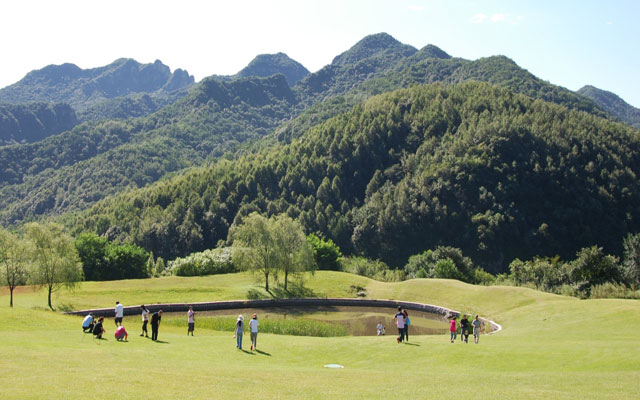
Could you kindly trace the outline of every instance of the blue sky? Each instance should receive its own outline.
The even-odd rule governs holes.
[[[471,0],[321,1],[214,1],[122,0],[100,1],[74,0],[22,0],[1,3],[0,8],[0,35],[3,39],[3,61],[0,65],[0,88],[16,82],[30,71],[50,64],[73,63],[83,68],[102,66],[122,57],[130,57],[144,63],[159,59],[172,68],[185,68],[199,80],[211,74],[232,74],[244,67],[257,54],[283,52],[315,72],[369,33],[387,32],[402,42],[419,48],[432,43],[454,56],[470,59],[502,54],[542,79],[575,91],[587,83],[615,93],[634,106],[640,106],[640,1],[548,0],[526,1]]]

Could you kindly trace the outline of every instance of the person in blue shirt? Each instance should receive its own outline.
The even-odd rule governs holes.
[[[82,328],[84,333],[85,333],[89,332],[90,334],[93,330],[94,326],[94,318],[92,313],[89,313],[84,319],[82,323]]]

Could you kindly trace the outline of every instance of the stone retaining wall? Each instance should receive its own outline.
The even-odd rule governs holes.
[[[337,307],[341,306],[358,307],[373,307],[394,308],[400,306],[408,310],[419,311],[440,315],[444,318],[459,317],[460,312],[434,305],[394,300],[383,300],[340,298],[300,298],[298,299],[273,299],[251,300],[237,300],[210,302],[158,304],[152,304],[145,306],[152,312],[162,310],[166,312],[186,312],[191,305],[194,311],[209,311],[250,308],[305,307]],[[101,309],[91,309],[68,312],[65,314],[78,315],[85,315],[91,312],[98,316],[110,317],[114,316],[114,308],[103,308]],[[124,315],[140,315],[140,306],[134,306],[124,307]],[[500,325],[492,321],[481,318],[485,324],[489,324],[491,333],[496,333],[502,329]]]

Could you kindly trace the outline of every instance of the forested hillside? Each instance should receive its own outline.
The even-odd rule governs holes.
[[[82,208],[104,197],[132,187],[140,187],[159,179],[166,174],[222,155],[244,141],[261,137],[290,116],[295,98],[282,74],[267,78],[250,78],[229,83],[206,79],[185,98],[148,117],[125,121],[109,121],[82,124],[71,131],[33,144],[0,148],[0,197],[3,207],[0,211],[0,220],[5,225],[44,214],[55,214]]]
[[[603,109],[620,120],[636,128],[640,129],[640,109],[634,107],[630,105],[614,93],[599,89],[593,86],[587,85],[576,91],[580,94],[591,99]]]
[[[6,104],[0,104],[0,146],[19,143],[29,143],[38,141],[55,134],[72,129],[78,122],[76,115],[73,109],[66,104],[60,103],[31,103],[18,105]]]
[[[256,210],[266,214],[286,213],[300,220],[309,232],[317,232],[336,241],[346,253],[356,252],[401,267],[409,256],[439,245],[455,245],[492,272],[502,271],[515,256],[526,260],[535,255],[572,256],[579,248],[598,243],[610,251],[618,251],[624,235],[640,227],[640,189],[636,176],[640,171],[640,140],[633,128],[582,112],[525,96],[489,84],[469,83],[451,86],[435,85],[416,87],[379,96],[308,131],[288,145],[280,145],[231,161],[224,160],[147,188],[110,198],[73,221],[77,230],[92,230],[113,238],[133,241],[167,259],[214,246],[226,239],[236,217]]]

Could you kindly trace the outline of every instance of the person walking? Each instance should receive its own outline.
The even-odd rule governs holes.
[[[259,323],[257,318],[257,314],[253,313],[252,318],[249,323],[250,327],[251,349],[252,350],[257,350],[257,341],[258,329]]]
[[[193,311],[193,307],[191,306],[189,306],[188,315],[188,330],[187,334],[188,336],[190,332],[192,337],[194,333],[194,328],[195,324],[194,317],[195,312]]]
[[[405,333],[404,331],[405,337],[405,339],[408,343],[409,339],[409,331],[410,319],[408,315],[408,313],[406,309],[404,309],[403,312],[405,319],[405,329],[404,327]]]
[[[115,312],[115,325],[117,326],[122,325],[123,313],[124,309],[123,305],[118,302],[120,301],[116,301]]]
[[[240,314],[237,319],[236,326],[235,324],[234,338],[236,338],[236,345],[237,349],[242,350],[243,327],[243,321],[244,317]]]
[[[450,337],[451,343],[455,343],[454,342],[457,336],[456,333],[456,318],[455,316],[451,318],[450,325]]]
[[[148,320],[149,310],[143,305],[141,306],[142,312],[141,311],[142,323],[142,333],[140,334],[141,338],[143,336],[148,337],[148,329],[147,331]]]
[[[401,343],[404,339],[405,327],[405,317],[402,311],[401,305],[397,307],[398,312],[395,314],[394,319],[395,322],[398,330],[398,334],[397,343]]]
[[[473,328],[474,343],[477,344],[479,343],[479,337],[481,332],[482,322],[479,318],[477,314],[472,322]]]
[[[164,311],[160,310],[152,314],[151,320],[152,334],[152,339],[153,341],[157,341],[158,335],[159,325],[161,321],[161,317],[163,312]]]
[[[461,342],[463,341],[468,344],[469,326],[469,322],[466,315],[463,315],[463,317],[460,322],[460,326]]]

